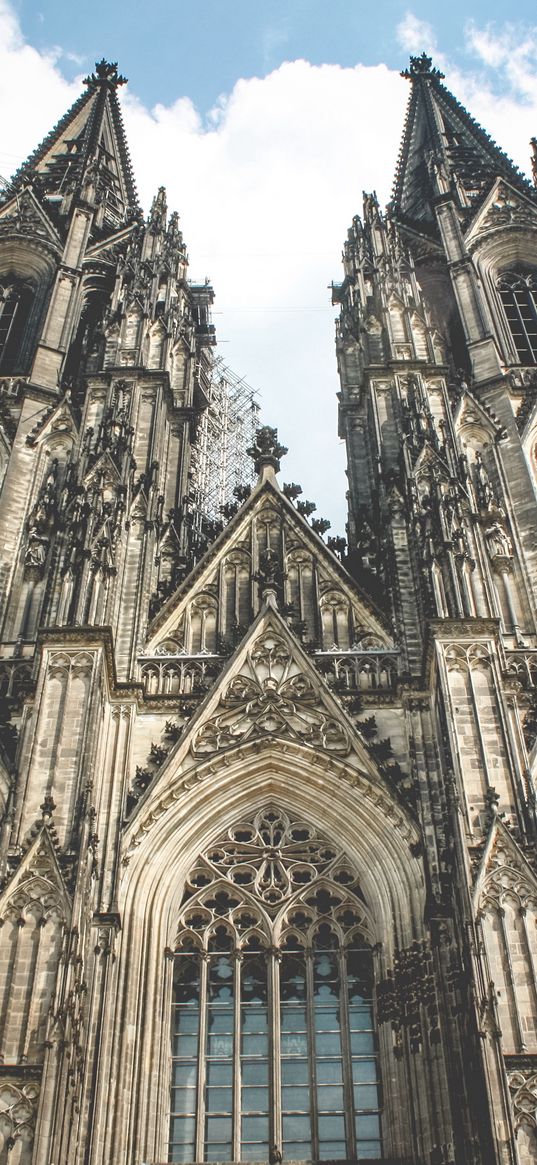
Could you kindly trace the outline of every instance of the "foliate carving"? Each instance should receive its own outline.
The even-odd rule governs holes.
[[[265,426],[256,430],[254,445],[245,451],[253,459],[255,470],[259,473],[264,466],[272,466],[277,472],[280,467],[280,459],[288,452],[287,448],[279,443],[277,429]]]
[[[379,1023],[391,1022],[395,1040],[394,1052],[399,1057],[403,1052],[403,1031],[408,1030],[411,1051],[418,1052],[422,1045],[424,1015],[426,1019],[431,1042],[438,1042],[440,1038],[437,996],[433,968],[432,954],[426,943],[416,941],[408,948],[397,952],[394,961],[394,966],[377,986],[377,1011]]]
[[[38,1081],[31,1081],[22,1085],[9,1080],[0,1081],[0,1112],[1,1130],[3,1137],[3,1144],[9,1149],[14,1150],[18,1140],[24,1140],[25,1144],[33,1141],[40,1088]],[[14,1154],[13,1160],[21,1158]]]
[[[242,672],[231,680],[220,699],[217,712],[200,730],[195,737],[191,747],[195,756],[223,750],[255,736],[269,737],[283,734],[310,746],[346,755],[350,748],[348,735],[341,723],[323,708],[319,694],[312,682],[298,667],[284,639],[274,632],[264,632],[250,650]]]

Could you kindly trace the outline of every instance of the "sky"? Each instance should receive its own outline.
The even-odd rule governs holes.
[[[79,94],[82,79],[100,57],[116,61],[130,83],[119,92],[142,206],[147,210],[159,184],[167,186],[169,210],[178,210],[189,254],[191,279],[209,278],[214,286],[218,355],[259,393],[263,422],[276,426],[289,452],[282,465],[281,480],[298,482],[336,534],[345,530],[345,451],[337,435],[337,373],[329,285],[342,279],[341,252],[348,226],[362,207],[362,191],[376,190],[382,203],[389,200],[409,87],[399,74],[411,54],[429,51],[447,76],[445,83],[526,173],[529,167],[529,138],[537,134],[537,13],[534,0],[518,0],[516,23],[505,21],[505,5],[496,0],[451,0],[450,5],[387,0],[223,0],[154,0],[150,6],[131,0],[100,0],[74,5],[66,0],[0,0],[0,175],[8,178]]]

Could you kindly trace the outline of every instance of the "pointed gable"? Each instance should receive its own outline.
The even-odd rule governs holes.
[[[233,644],[238,630],[249,625],[260,608],[260,587],[264,557],[273,554],[279,598],[291,621],[300,626],[304,639],[328,650],[340,648],[346,651],[365,637],[380,648],[393,648],[393,639],[385,616],[355,583],[339,561],[280,490],[273,475],[258,485],[248,500],[180,587],[166,602],[151,623],[144,655],[150,655],[171,641],[177,650],[187,652],[215,652],[223,640]],[[202,597],[214,607],[217,619],[212,620],[211,640],[206,633],[206,621],[198,614]]]
[[[526,906],[531,902],[534,909],[537,908],[537,873],[528,861],[519,845],[499,816],[495,815],[489,834],[475,880],[473,896],[476,911],[484,910],[488,902],[500,906],[505,896],[518,899],[521,905]]]

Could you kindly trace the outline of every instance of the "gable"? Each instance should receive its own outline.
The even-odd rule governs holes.
[[[537,207],[533,201],[504,179],[498,178],[470,224],[465,237],[466,244],[471,252],[483,238],[510,228],[535,229],[537,225]]]
[[[384,616],[357,586],[334,555],[270,479],[259,486],[182,585],[164,605],[150,626],[144,657],[161,652],[195,654],[201,652],[217,653],[234,645],[261,609],[261,592],[267,557],[273,556],[274,581],[280,606],[304,643],[314,643],[325,650],[348,649],[365,638],[380,649],[393,649],[393,639]],[[202,595],[204,604],[214,608],[214,619],[198,615]]]

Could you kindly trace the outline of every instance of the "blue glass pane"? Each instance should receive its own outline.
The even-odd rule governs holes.
[[[261,1085],[268,1084],[268,1065],[267,1061],[261,1060],[257,1061],[253,1060],[243,1060],[241,1066],[241,1074],[243,1084],[256,1084]]]
[[[382,1154],[380,1141],[361,1141],[357,1142],[357,1156],[358,1160],[376,1160],[381,1158]]]
[[[318,1123],[319,1141],[339,1139],[337,1140],[345,1140],[345,1126],[344,1115],[331,1113],[329,1114],[320,1114],[318,1118]]]
[[[198,1035],[185,1035],[179,1033],[174,1036],[172,1043],[172,1055],[175,1057],[179,1056],[186,1057],[196,1057],[198,1049]]]
[[[378,1067],[376,1059],[354,1059],[352,1065],[352,1072],[355,1083],[370,1083],[375,1082],[378,1078]]]
[[[263,1010],[243,1007],[241,1013],[241,1027],[243,1032],[252,1033],[257,1032],[262,1033],[268,1031],[268,1018],[266,1009]]]
[[[317,1080],[319,1084],[331,1084],[342,1083],[343,1079],[343,1068],[341,1059],[333,1060],[321,1060],[317,1062],[316,1068]]]
[[[266,1056],[268,1052],[268,1039],[267,1035],[258,1034],[254,1035],[246,1035],[241,1038],[241,1051],[243,1055],[256,1056]]]
[[[197,1089],[193,1088],[182,1088],[172,1090],[171,1099],[171,1109],[172,1113],[195,1113],[196,1107]]]
[[[205,1151],[205,1160],[208,1162],[221,1162],[229,1160],[231,1156],[231,1143],[211,1143],[206,1146]]]
[[[318,1056],[337,1056],[341,1048],[341,1038],[339,1032],[334,1032],[326,1033],[317,1033],[315,1040],[315,1047]]]
[[[281,1067],[282,1084],[307,1084],[309,1080],[308,1064],[306,1060],[282,1060]]]
[[[241,1103],[243,1112],[264,1112],[268,1111],[268,1088],[264,1087],[243,1087],[241,1090]]]
[[[197,1008],[176,1007],[174,1010],[173,1020],[175,1029],[180,1030],[184,1033],[197,1033],[199,1026],[199,1012]]]
[[[340,1110],[344,1109],[343,1091],[342,1087],[331,1086],[330,1085],[318,1087],[317,1098],[318,1106],[319,1110],[326,1111]]]
[[[325,1159],[340,1160],[347,1158],[346,1145],[345,1141],[342,1140],[338,1141],[322,1141],[319,1146],[321,1155],[321,1157]]]
[[[176,1086],[192,1086],[196,1084],[197,1074],[197,1065],[194,1063],[188,1063],[184,1064],[174,1063],[172,1067],[172,1087]]]
[[[311,1144],[309,1140],[306,1142],[292,1142],[284,1140],[285,1154],[286,1161],[304,1161],[311,1160],[312,1154]]]
[[[231,1141],[232,1123],[230,1116],[208,1116],[205,1122],[205,1136],[208,1143]]]
[[[231,1085],[233,1077],[233,1071],[231,1062],[226,1063],[214,1061],[214,1062],[209,1061],[206,1067],[206,1076],[208,1085]]]
[[[281,1008],[281,1030],[293,1032],[306,1030],[306,1012],[304,1008],[289,1007],[287,1005]]]
[[[233,1035],[208,1036],[207,1050],[208,1056],[223,1057],[227,1057],[232,1055],[233,1049]]]
[[[360,1114],[356,1119],[356,1133],[357,1139],[376,1139],[380,1140],[380,1117],[377,1115],[364,1115]]]
[[[216,1113],[228,1113],[232,1111],[233,1099],[232,1089],[224,1087],[209,1087],[206,1092],[206,1106],[207,1112]]]
[[[268,1135],[269,1131],[268,1116],[263,1115],[257,1116],[243,1116],[241,1122],[241,1135],[243,1140],[250,1141],[259,1141],[268,1142]]]
[[[242,1142],[241,1151],[241,1161],[267,1161],[269,1153],[268,1139],[266,1142],[254,1143],[246,1143]]]
[[[375,1084],[361,1084],[354,1086],[354,1105],[357,1110],[362,1109],[378,1109],[378,1086]]]
[[[296,1034],[282,1033],[281,1042],[281,1049],[282,1055],[290,1055],[303,1056],[307,1054],[307,1037],[306,1033],[302,1034]]]
[[[215,1034],[228,1033],[232,1033],[234,1028],[234,1015],[233,1010],[226,1007],[222,1009],[210,1008],[208,1012],[208,1031]]]
[[[373,1032],[351,1032],[350,1040],[352,1053],[360,1053],[365,1055],[374,1052],[374,1039]]]
[[[192,1162],[194,1159],[194,1147],[193,1143],[186,1143],[188,1144],[172,1145],[171,1144],[169,1158],[170,1162],[175,1163]]]
[[[284,1114],[282,1119],[283,1131],[283,1136],[285,1141],[291,1140],[295,1141],[300,1140],[309,1141],[310,1137],[310,1121],[309,1116]]]
[[[340,1017],[339,1008],[317,1008],[315,1011],[315,1024],[316,1030],[321,1031],[338,1030],[340,1025]]]
[[[173,1117],[171,1121],[171,1127],[170,1140],[174,1143],[194,1142],[195,1134],[195,1121],[193,1117]]]
[[[308,1112],[310,1108],[310,1090],[308,1086],[302,1086],[288,1085],[282,1087],[282,1109],[289,1111],[290,1110]]]

